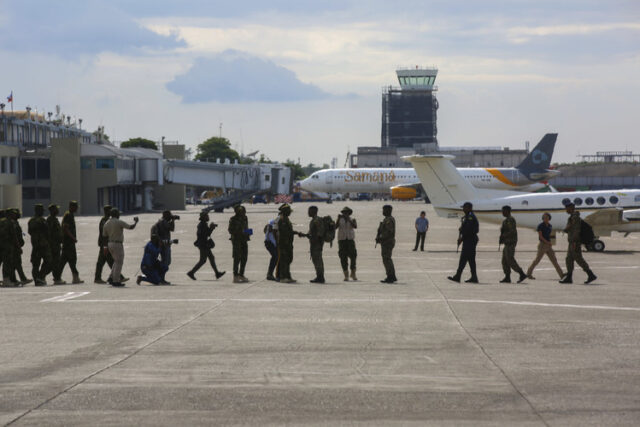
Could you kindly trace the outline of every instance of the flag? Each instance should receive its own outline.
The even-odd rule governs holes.
[[[10,95],[7,97],[7,101],[13,103],[13,92],[11,91]]]

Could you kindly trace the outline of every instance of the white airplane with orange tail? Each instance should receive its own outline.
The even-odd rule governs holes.
[[[315,172],[307,178],[300,182],[300,188],[306,191],[329,193],[391,193],[393,199],[406,200],[415,198],[422,193],[419,178],[413,168],[345,168],[343,169],[325,169]],[[558,171],[549,169],[551,159],[557,138],[557,134],[550,133],[545,135],[529,154],[517,167],[503,168],[458,168],[459,173],[469,181],[476,188],[495,190],[525,191],[530,192],[539,190],[547,186],[543,182],[558,174]]]

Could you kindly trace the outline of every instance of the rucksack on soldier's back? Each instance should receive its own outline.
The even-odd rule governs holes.
[[[332,243],[335,238],[336,226],[335,222],[331,216],[325,216],[322,218],[323,226],[323,238],[324,242],[328,243]]]
[[[585,221],[581,219],[580,230],[580,239],[581,243],[588,246],[592,244],[595,239],[595,234],[594,234],[592,226]]]

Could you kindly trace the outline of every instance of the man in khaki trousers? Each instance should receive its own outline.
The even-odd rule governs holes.
[[[124,236],[123,231],[125,229],[134,229],[138,222],[138,218],[134,216],[134,224],[129,224],[119,219],[120,215],[119,211],[116,207],[111,210],[111,217],[105,224],[103,230],[103,236],[108,238],[108,248],[109,252],[113,258],[113,267],[108,281],[112,286],[119,287],[125,286],[121,281],[121,272],[124,260],[124,253],[123,240]]]
[[[539,241],[536,258],[532,262],[527,271],[527,277],[530,279],[535,279],[532,275],[534,269],[541,260],[544,255],[546,254],[554,267],[560,278],[564,278],[564,274],[558,263],[552,245],[551,240],[552,226],[550,223],[551,215],[545,212],[542,217],[543,221],[539,224],[537,229],[539,237]]]

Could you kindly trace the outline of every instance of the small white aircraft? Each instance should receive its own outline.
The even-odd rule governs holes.
[[[572,201],[580,212],[583,219],[591,225],[596,236],[610,236],[612,231],[624,232],[625,236],[632,232],[640,232],[640,189],[543,193],[528,193],[500,191],[488,192],[473,186],[459,172],[451,162],[453,156],[447,155],[406,156],[413,166],[437,214],[442,217],[457,218],[463,215],[461,205],[467,201],[473,203],[473,209],[479,220],[500,224],[504,219],[501,212],[502,206],[509,205],[512,209],[512,216],[516,219],[518,226],[536,229],[541,220],[542,213],[549,212],[552,216],[551,222],[554,229],[562,231],[566,225],[568,216],[565,211],[565,205]],[[589,249],[596,251],[604,251],[605,244],[597,238]]]
[[[391,193],[392,198],[402,200],[414,199],[421,194],[418,176],[413,168],[344,168],[342,169],[325,169],[315,172],[307,178],[300,182],[300,188],[307,191],[329,193]],[[495,190],[536,191],[546,187],[541,181],[545,181],[558,174],[557,170],[549,169],[551,159],[557,138],[557,133],[547,133],[523,161],[516,167],[480,168],[458,168],[458,171],[476,187]]]

